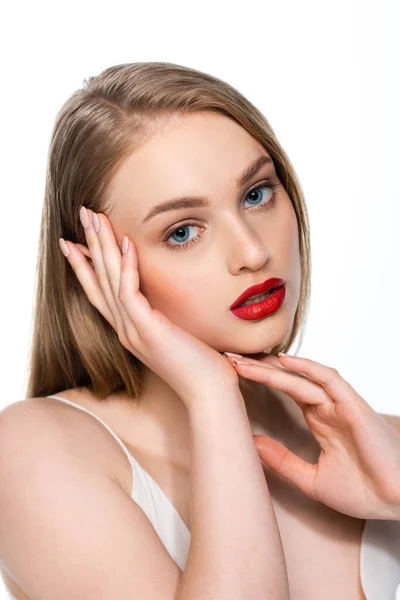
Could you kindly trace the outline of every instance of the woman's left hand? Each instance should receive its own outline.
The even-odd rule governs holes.
[[[385,519],[400,520],[400,436],[340,375],[337,370],[308,359],[288,355],[262,357],[260,361],[237,355],[229,356],[225,355],[235,368],[239,376],[259,382],[283,392],[292,398],[301,409],[307,424],[322,449],[317,464],[311,464],[301,459],[275,440],[263,435],[254,436],[260,457],[271,469],[312,498],[342,513],[362,519]],[[234,361],[243,361],[246,363],[233,365]]]

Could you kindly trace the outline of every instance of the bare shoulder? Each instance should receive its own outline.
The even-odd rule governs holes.
[[[32,398],[9,405],[0,412],[0,552],[1,574],[16,598],[23,600],[31,598],[80,598],[102,600],[107,598],[152,597],[175,598],[182,572],[167,551],[143,510],[122,489],[113,477],[105,476],[105,461],[97,459],[108,454],[107,444],[117,443],[100,423],[90,415],[63,403],[53,403],[45,398]]]
[[[388,424],[392,426],[395,431],[400,434],[400,416],[388,414],[378,413]]]
[[[7,406],[0,411],[0,455],[6,460],[0,461],[1,472],[5,469],[11,471],[18,468],[18,464],[28,459],[32,450],[36,452],[48,452],[49,466],[51,466],[53,451],[58,460],[63,454],[85,463],[90,470],[99,469],[119,481],[115,471],[115,462],[112,458],[116,443],[101,424],[85,412],[76,409],[65,403],[53,401],[45,397],[38,397],[15,402]],[[9,468],[5,467],[4,461],[8,462]]]

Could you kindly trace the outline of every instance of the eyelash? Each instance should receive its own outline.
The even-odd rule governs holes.
[[[163,247],[166,247],[172,250],[184,250],[194,244],[198,243],[202,236],[199,235],[192,239],[182,244],[172,244],[167,240],[178,230],[189,226],[200,227],[195,223],[191,222],[187,222],[180,225],[171,232],[167,237],[162,244]],[[277,198],[276,189],[282,185],[280,184],[274,184],[267,182],[252,189],[246,194],[246,198],[251,192],[266,188],[271,188],[272,192],[272,195],[269,201],[268,200],[265,204],[261,204],[250,210],[267,210],[272,208],[275,206]]]

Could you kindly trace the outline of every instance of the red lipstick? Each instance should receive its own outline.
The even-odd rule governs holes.
[[[283,279],[275,278],[270,278],[265,281],[258,284],[255,284],[246,289],[237,299],[230,307],[230,311],[231,310],[237,307],[251,297],[257,295],[265,293],[273,289],[277,288],[281,286],[285,283]]]
[[[271,278],[261,283],[254,285],[245,290],[231,306],[230,309],[235,316],[247,320],[257,320],[274,313],[278,310],[283,303],[286,293],[285,283],[283,279],[275,278]],[[253,296],[264,294],[271,291],[272,292],[268,297],[259,301],[256,300],[252,303],[242,306],[240,305]]]

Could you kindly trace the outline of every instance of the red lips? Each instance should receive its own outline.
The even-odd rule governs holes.
[[[285,284],[285,280],[278,278],[271,278],[259,284],[253,285],[246,289],[231,306],[230,309],[231,310],[235,308],[244,302],[252,296],[258,295],[279,287]]]

